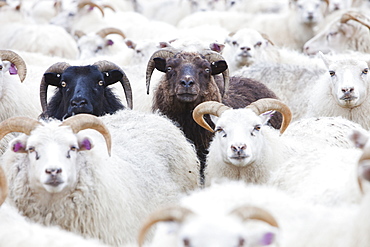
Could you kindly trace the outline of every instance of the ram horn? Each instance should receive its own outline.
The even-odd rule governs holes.
[[[119,29],[118,28],[114,28],[110,27],[111,28],[106,28],[102,29],[95,34],[99,35],[102,38],[104,38],[109,35],[112,34],[116,34],[120,35],[123,39],[126,39],[126,37],[123,32]]]
[[[195,122],[202,127],[211,132],[215,132],[214,131],[204,119],[204,115],[209,114],[219,117],[221,116],[223,112],[231,108],[219,102],[213,101],[206,101],[196,106],[194,110],[192,115]]]
[[[23,133],[27,135],[30,135],[31,131],[35,129],[38,126],[42,125],[38,120],[32,119],[28,117],[12,117],[7,119],[0,123],[0,140],[6,135],[13,132],[18,132]]]
[[[21,82],[23,82],[26,76],[27,72],[27,67],[25,61],[16,53],[10,50],[0,50],[0,56],[1,60],[5,60],[10,62],[15,65],[18,71],[19,79],[20,77]]]
[[[142,246],[145,239],[145,237],[150,228],[155,224],[159,222],[168,221],[182,223],[185,219],[194,214],[192,211],[186,208],[178,206],[171,206],[173,207],[169,207],[158,210],[150,215],[146,221],[141,228],[140,232],[139,233],[138,241],[139,247],[141,247]]]
[[[8,187],[6,177],[3,169],[0,165],[0,206],[1,206],[7,197],[8,191]]]
[[[370,29],[370,23],[367,23],[362,20],[361,19],[361,18],[365,18],[362,14],[355,12],[351,11],[342,15],[341,19],[340,20],[341,23],[345,23],[349,21],[349,20],[353,20],[365,26]]]
[[[250,105],[246,106],[246,108],[250,109],[258,115],[268,111],[277,111],[281,113],[283,117],[283,120],[280,129],[280,133],[282,134],[286,129],[289,125],[292,118],[292,114],[288,106],[280,101],[280,100],[269,98],[263,98],[251,103]]]
[[[100,6],[104,8],[102,9],[106,8],[110,9],[114,12],[116,12],[116,10],[114,9],[115,8],[108,4],[103,4]]]
[[[75,36],[79,39],[84,36],[86,35],[86,33],[80,30],[76,30],[75,32],[74,30],[74,36]]]
[[[155,68],[155,63],[154,58],[160,57],[161,58],[166,59],[174,56],[176,52],[175,50],[170,48],[169,50],[168,48],[166,49],[157,50],[157,51],[153,53],[148,62],[146,72],[146,82],[147,94],[149,94],[150,84],[151,77],[153,72]]]
[[[274,227],[279,227],[279,226],[275,218],[267,211],[261,208],[253,206],[246,205],[237,208],[231,211],[230,214],[231,215],[237,216],[239,218],[243,221],[253,220],[257,220],[265,222]]]
[[[207,49],[207,52],[202,54],[211,64],[214,62],[222,60],[226,61],[225,60],[225,59],[222,55],[218,53],[213,51],[208,51]],[[224,83],[224,94],[228,91],[229,85],[229,79],[230,81],[229,74],[229,70],[227,69],[223,72],[222,72]]]
[[[92,2],[93,1],[82,1],[78,4],[78,8],[81,9],[87,5],[91,7],[95,7],[99,9],[102,14],[103,18],[105,14],[104,15],[104,11],[102,7],[97,4]]]
[[[117,65],[109,61],[103,60],[102,60],[92,64],[96,66],[97,66],[100,71],[102,72],[106,72],[110,70],[119,70],[123,75],[121,79],[120,78],[120,82],[124,90],[126,99],[127,105],[128,108],[133,109],[133,104],[132,91],[131,86],[129,80],[123,70]]]
[[[47,108],[47,95],[48,85],[45,81],[45,77],[43,75],[40,85],[40,100],[44,117],[48,117],[46,116]],[[70,66],[68,63],[64,62],[59,62],[52,65],[46,70],[44,74],[47,73],[56,73],[60,75],[61,74]]]
[[[103,135],[106,142],[106,144],[109,155],[111,154],[111,137],[110,133],[108,129],[100,118],[90,114],[85,114],[81,113],[83,114],[78,114],[71,117],[63,121],[61,125],[59,126],[70,126],[73,132],[73,133],[77,134],[79,131],[87,129],[93,129],[97,131]]]

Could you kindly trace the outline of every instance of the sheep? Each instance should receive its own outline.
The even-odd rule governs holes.
[[[261,83],[246,78],[236,77],[231,77],[229,89],[229,79],[227,65],[223,57],[219,54],[215,52],[207,50],[203,52],[191,52],[183,51],[179,52],[174,49],[162,49],[155,52],[149,60],[146,73],[147,93],[149,93],[151,76],[155,68],[165,74],[159,82],[154,92],[152,109],[165,115],[178,124],[185,134],[187,138],[193,142],[196,148],[198,156],[201,162],[201,174],[203,172],[206,151],[212,134],[205,131],[193,121],[191,113],[195,106],[204,101],[209,100],[222,101],[226,104],[235,107],[243,107],[256,100],[262,98],[277,98],[274,93]],[[277,114],[271,124],[275,127],[280,128],[281,115]],[[222,73],[224,78],[224,84],[216,81],[213,76]]]
[[[325,54],[330,52],[335,53],[342,53],[350,51],[356,51],[364,53],[369,53],[370,49],[369,43],[370,41],[370,36],[368,31],[370,27],[369,17],[365,14],[363,14],[359,11],[348,11],[335,18],[313,37],[304,44],[303,52],[308,55],[314,55],[320,51]]]
[[[369,130],[370,128],[369,120],[367,110],[369,108],[368,97],[367,93],[369,88],[370,79],[367,74],[369,69],[368,63],[361,59],[349,57],[348,56],[331,58],[326,56],[321,53],[322,58],[329,72],[322,75],[313,88],[314,94],[310,94],[308,101],[308,106],[306,114],[306,117],[335,116],[341,116],[360,124],[364,128]]]
[[[127,110],[123,110],[113,115],[99,118],[88,114],[78,114],[62,122],[58,120],[38,121],[26,118],[11,118],[1,123],[2,136],[7,133],[16,131],[25,133],[12,140],[8,149],[1,158],[9,186],[9,203],[16,206],[20,212],[34,222],[49,226],[58,226],[64,229],[87,237],[100,239],[103,243],[115,246],[120,246],[133,240],[143,217],[159,207],[175,202],[180,194],[186,193],[199,187],[198,161],[194,149],[186,140],[182,133],[169,121],[153,114],[142,114]],[[112,129],[113,147],[109,130]],[[93,130],[99,131],[102,135]]]
[[[96,240],[87,240],[75,234],[62,230],[57,227],[46,227],[29,221],[19,213],[17,209],[6,202],[4,202],[7,195],[8,189],[5,175],[2,167],[0,165],[0,245],[11,247],[33,246],[38,247],[45,246],[92,246],[101,247],[106,246]]]
[[[90,113],[99,116],[106,114],[111,114],[124,107],[120,101],[108,86],[120,81],[125,93],[128,108],[132,109],[132,94],[129,80],[121,68],[112,62],[106,61],[98,61],[92,65],[82,66],[71,66],[67,63],[63,62],[55,63],[47,69],[43,76],[40,87],[40,98],[43,111],[42,117],[51,117],[59,119],[63,119],[79,113]],[[47,91],[49,84],[58,88],[50,101],[47,104]]]
[[[356,203],[360,200],[361,196],[354,179],[348,175],[355,172],[355,166],[350,164],[359,157],[359,152],[354,146],[345,148],[339,142],[336,147],[333,143],[328,145],[317,133],[314,138],[306,139],[301,136],[283,135],[279,137],[277,131],[264,125],[270,114],[260,115],[266,111],[277,110],[283,114],[284,118],[280,133],[283,133],[288,126],[291,118],[291,113],[288,107],[277,100],[267,99],[261,99],[242,109],[231,109],[218,102],[204,102],[195,108],[193,114],[194,120],[201,126],[216,134],[210,144],[206,162],[205,181],[206,187],[215,179],[227,178],[233,180],[242,180],[249,183],[262,184],[271,184],[280,188],[297,197],[301,197],[312,202],[330,205],[341,203],[345,204]],[[215,127],[213,130],[203,119],[204,114],[210,114],[220,118],[213,119]],[[327,134],[341,135],[333,131]],[[321,198],[325,194],[325,199]]]

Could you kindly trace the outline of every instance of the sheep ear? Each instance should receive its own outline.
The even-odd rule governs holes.
[[[212,73],[210,74],[214,75],[219,74],[225,71],[228,67],[227,62],[223,60],[218,60],[220,61],[213,62],[211,63],[211,67]]]
[[[60,73],[56,73],[52,72],[53,73],[44,73],[44,75],[43,75],[45,80],[45,84],[46,82],[48,85],[57,86],[55,87],[60,87],[61,78],[61,74]]]
[[[210,49],[216,52],[221,53],[222,53],[222,52],[225,47],[225,45],[221,43],[217,43],[215,42],[210,44]]]
[[[340,28],[343,32],[346,38],[351,38],[353,36],[355,31],[353,26],[349,25],[346,23],[341,23]]]
[[[123,76],[122,72],[118,70],[109,70],[111,71],[103,72],[102,72],[104,76],[104,81],[105,79],[106,86],[113,84],[121,80],[122,76]]]
[[[357,130],[353,130],[353,132],[349,135],[349,139],[353,142],[356,147],[359,148],[363,149],[368,141],[369,137],[368,133],[363,131]]]
[[[155,63],[155,68],[160,71],[165,73],[166,71],[166,60],[163,58],[157,57],[153,59]]]
[[[21,136],[16,138],[11,141],[10,140],[9,146],[13,152],[20,153],[24,153],[28,152],[26,150],[27,141],[28,137],[24,135]]]
[[[79,146],[79,151],[90,150],[94,147],[94,146],[90,138],[88,137],[82,137],[84,138],[79,138],[78,142]]]
[[[328,69],[329,69],[329,67],[331,63],[330,59],[326,56],[320,51],[318,53],[319,58],[321,58]]]
[[[263,125],[266,125],[271,118],[272,117],[273,117],[276,111],[269,111],[265,112],[259,115],[262,121]]]
[[[219,119],[220,118],[214,115],[212,115],[210,114],[211,121],[216,125],[214,126],[216,126]]]

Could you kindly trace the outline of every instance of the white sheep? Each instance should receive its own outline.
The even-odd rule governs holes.
[[[323,60],[327,68],[327,72],[321,76],[312,89],[315,93],[309,94],[308,101],[308,105],[306,117],[316,117],[327,116],[331,117],[336,116],[341,116],[360,124],[364,128],[370,130],[370,125],[367,110],[370,106],[368,91],[369,92],[370,77],[368,76],[369,66],[367,62],[359,58],[353,58],[349,56],[339,57],[328,57],[322,54],[321,55]]]
[[[341,53],[351,51],[356,51],[365,53],[369,53],[370,49],[370,35],[368,31],[370,27],[370,19],[367,15],[362,13],[359,11],[349,11],[339,15],[335,18],[323,28],[314,36],[305,43],[303,49],[304,54],[313,55],[320,51],[324,53]]]
[[[49,226],[57,225],[63,229],[88,237],[97,238],[108,245],[119,246],[134,239],[143,217],[160,206],[176,201],[179,195],[198,187],[199,177],[198,161],[194,149],[187,141],[180,130],[165,118],[150,114],[143,114],[127,110],[100,119],[91,115],[79,114],[62,122],[55,120],[41,121],[21,119],[21,125],[18,118],[3,122],[7,127],[1,129],[6,133],[16,131],[25,133],[12,140],[7,151],[2,157],[2,163],[9,182],[9,201],[16,206],[21,213],[35,222]],[[112,130],[113,143],[112,156],[109,157],[111,143],[109,131],[103,122]],[[106,143],[98,132],[86,128],[96,129],[104,136]]]
[[[354,172],[356,167],[355,163],[361,153],[353,147],[348,147],[346,143],[342,144],[341,139],[348,137],[334,131],[329,132],[322,136],[318,133],[314,133],[314,137],[307,139],[303,136],[286,135],[285,130],[290,120],[290,112],[285,105],[276,100],[258,100],[245,109],[230,109],[219,103],[211,102],[202,103],[195,108],[193,115],[196,122],[208,130],[213,131],[208,125],[203,123],[203,114],[210,114],[219,118],[214,119],[215,127],[215,135],[209,146],[209,152],[207,156],[205,176],[205,185],[210,185],[212,180],[226,178],[233,180],[242,180],[249,183],[264,184],[272,184],[296,196],[315,203],[320,203],[329,205],[340,204],[358,203],[361,198],[361,194],[356,183]],[[264,125],[269,118],[270,114],[262,115],[265,111],[277,110],[283,114],[284,118],[281,130],[284,134],[280,136],[275,129]],[[333,134],[335,135],[329,141],[324,139]],[[336,144],[327,142],[335,140],[337,136]],[[321,123],[321,127],[325,128],[325,124]],[[307,132],[312,133],[308,127]]]

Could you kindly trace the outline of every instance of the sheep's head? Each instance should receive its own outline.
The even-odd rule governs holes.
[[[360,13],[352,11],[349,11],[333,21],[324,29],[312,38],[305,43],[303,50],[305,54],[310,55],[314,55],[320,51],[325,54],[331,52],[338,52],[340,53],[347,50],[354,50],[364,52],[368,52],[369,47],[368,43],[370,42],[370,36],[369,32],[370,24],[369,18]]]
[[[61,120],[76,114],[83,113],[87,113],[99,116],[106,114],[111,114],[120,109],[124,108],[119,100],[108,87],[119,80],[124,89],[128,107],[132,109],[132,93],[130,84],[125,74],[121,68],[113,63],[106,61],[100,61],[88,66],[71,66],[66,63],[57,63],[51,66],[44,74],[40,87],[40,98],[43,111],[43,114],[49,117],[53,117]],[[48,84],[57,87],[57,92],[50,101],[48,106],[47,102],[47,92]]]
[[[320,23],[324,18],[327,13],[327,9],[329,4],[329,0],[290,0],[290,4],[292,8],[296,13],[299,22],[310,25],[315,24],[313,25]]]
[[[193,118],[199,125],[208,130],[215,133],[210,149],[215,148],[217,153],[221,156],[221,160],[227,164],[236,166],[243,167],[253,164],[256,160],[260,158],[262,151],[265,147],[264,134],[264,128],[270,128],[265,125],[272,115],[272,111],[278,111],[282,113],[283,117],[283,122],[281,126],[280,132],[283,133],[290,123],[291,117],[291,111],[287,106],[278,100],[272,99],[261,99],[242,109],[232,109],[218,102],[210,101],[199,104],[193,111]],[[203,117],[206,113],[214,116],[211,121],[215,122],[215,131],[205,122]]]
[[[13,132],[20,132],[25,133],[12,140],[9,144],[11,151],[18,153],[24,153],[27,157],[28,171],[28,175],[32,188],[38,190],[41,188],[50,193],[59,193],[74,186],[77,181],[77,172],[78,152],[92,149],[94,145],[93,140],[86,132],[79,132],[85,129],[94,129],[100,132],[105,138],[108,151],[110,154],[111,140],[109,131],[105,126],[100,119],[92,115],[85,114],[81,114],[70,118],[63,122],[52,120],[49,122],[41,122],[25,117],[16,117],[7,119],[0,124],[0,137],[2,138],[7,134]]]
[[[173,246],[188,246],[199,247],[208,246],[227,247],[231,246],[240,247],[252,246],[252,242],[257,242],[258,246],[269,245],[276,241],[275,237],[275,233],[279,226],[274,217],[268,212],[261,208],[245,205],[232,210],[229,214],[223,215],[199,215],[188,209],[183,207],[172,207],[161,209],[153,213],[144,224],[139,234],[139,246],[142,246],[146,234],[151,226],[159,222],[173,222],[179,226],[171,234],[176,236],[176,244]],[[258,234],[258,239],[252,239],[248,233],[244,224],[251,221],[256,221],[268,225],[270,230],[263,228],[262,232]],[[168,236],[159,236],[165,238]]]
[[[330,77],[331,82],[330,86],[332,95],[339,106],[346,108],[352,108],[356,107],[360,105],[367,99],[368,95],[368,88],[369,81],[368,72],[369,70],[367,62],[359,60],[349,58],[335,61],[333,61],[321,53],[320,54],[326,65],[329,72],[326,76]]]
[[[187,52],[179,52],[169,49],[163,49],[154,53],[151,57],[147,67],[147,93],[149,93],[149,88],[151,75],[155,67],[159,71],[166,73],[166,80],[170,87],[170,95],[176,97],[178,101],[187,103],[194,102],[198,99],[199,101],[199,96],[207,92],[206,88],[211,84],[214,83],[213,75],[222,73],[224,77],[224,87],[226,92],[229,80],[228,75],[227,64],[223,58],[219,53],[211,51],[202,54]]]

